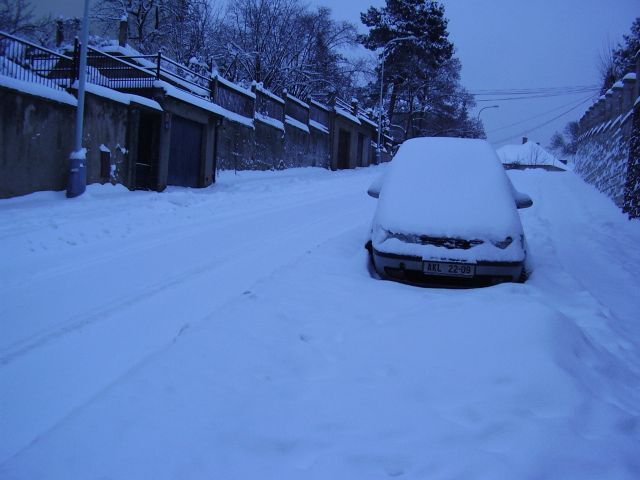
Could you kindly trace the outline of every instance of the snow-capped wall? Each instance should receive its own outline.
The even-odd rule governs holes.
[[[594,103],[580,120],[580,124],[582,132],[575,157],[575,171],[591,184],[607,195],[632,218],[640,217],[640,147],[639,143],[640,119],[640,106],[638,92],[637,73],[632,73],[627,75]],[[640,59],[636,68],[640,70]]]
[[[604,125],[597,133],[584,138],[580,143],[575,158],[575,171],[587,181],[609,196],[619,207],[623,207],[624,193],[629,155],[629,142],[631,131],[631,116],[628,116],[624,124],[618,121],[615,125]]]
[[[75,127],[75,106],[54,96],[47,96],[31,90],[1,85],[0,90],[0,152],[0,199],[22,195],[42,190],[62,190],[66,187],[69,157],[73,143]],[[129,113],[132,107],[121,102],[109,99],[89,91],[85,99],[85,115],[83,144],[88,150],[86,163],[87,183],[111,181],[130,186],[130,158],[128,154],[127,133],[133,121]],[[102,145],[109,150],[108,165],[103,165]],[[73,95],[60,91],[74,101]],[[102,174],[108,170],[108,177]]]

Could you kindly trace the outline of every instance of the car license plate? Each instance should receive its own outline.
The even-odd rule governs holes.
[[[423,265],[423,273],[427,275],[453,276],[460,277],[473,277],[475,274],[475,265],[466,263],[453,263],[439,262],[425,261]]]

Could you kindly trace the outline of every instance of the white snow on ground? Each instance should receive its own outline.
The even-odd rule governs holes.
[[[371,279],[364,247],[376,201],[364,193],[384,167],[337,172],[309,169],[262,173],[222,174],[217,185],[200,191],[174,187],[163,193],[129,192],[122,187],[90,186],[84,196],[67,201],[62,193],[40,193],[0,202],[2,288],[0,301],[0,479],[118,478],[189,479],[209,478],[348,479],[420,478],[439,479],[636,479],[640,477],[640,322],[640,251],[640,223],[627,221],[610,201],[571,173],[520,171],[510,173],[517,189],[533,196],[535,206],[521,212],[535,268],[528,282],[474,290],[425,289]]]
[[[543,165],[547,165],[563,167],[563,164],[553,155],[536,143],[528,142],[527,143],[515,145],[506,145],[497,149],[497,153],[503,164]]]

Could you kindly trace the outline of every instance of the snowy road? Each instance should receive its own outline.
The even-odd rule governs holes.
[[[66,202],[59,193],[42,193],[0,203],[1,280],[0,323],[0,478],[226,478],[484,478],[633,479],[640,473],[640,223],[627,221],[611,202],[570,173],[512,172],[515,186],[533,196],[535,207],[521,212],[532,255],[533,274],[527,284],[458,291],[423,289],[374,280],[368,274],[363,246],[376,201],[363,193],[382,167],[340,172],[306,169],[272,173],[225,174],[213,188],[194,191],[178,188],[159,194],[95,186],[82,198]]]

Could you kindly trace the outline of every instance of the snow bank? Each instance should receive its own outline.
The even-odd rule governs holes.
[[[446,252],[446,248],[405,242],[389,237],[388,233],[465,239],[470,240],[479,239],[486,243],[455,254],[465,255],[465,260],[479,259],[492,260],[498,259],[518,261],[522,260],[519,240],[522,233],[522,228],[506,174],[493,149],[486,141],[454,138],[419,138],[404,142],[391,163],[381,191],[373,224],[374,245],[378,251],[421,256],[428,258],[433,257],[435,252]],[[489,243],[503,241],[510,236],[514,241],[504,251]]]
[[[520,145],[506,145],[498,149],[497,153],[500,159],[503,164],[538,165],[549,165],[562,167],[563,165],[557,158],[539,145],[532,142],[528,142]]]

